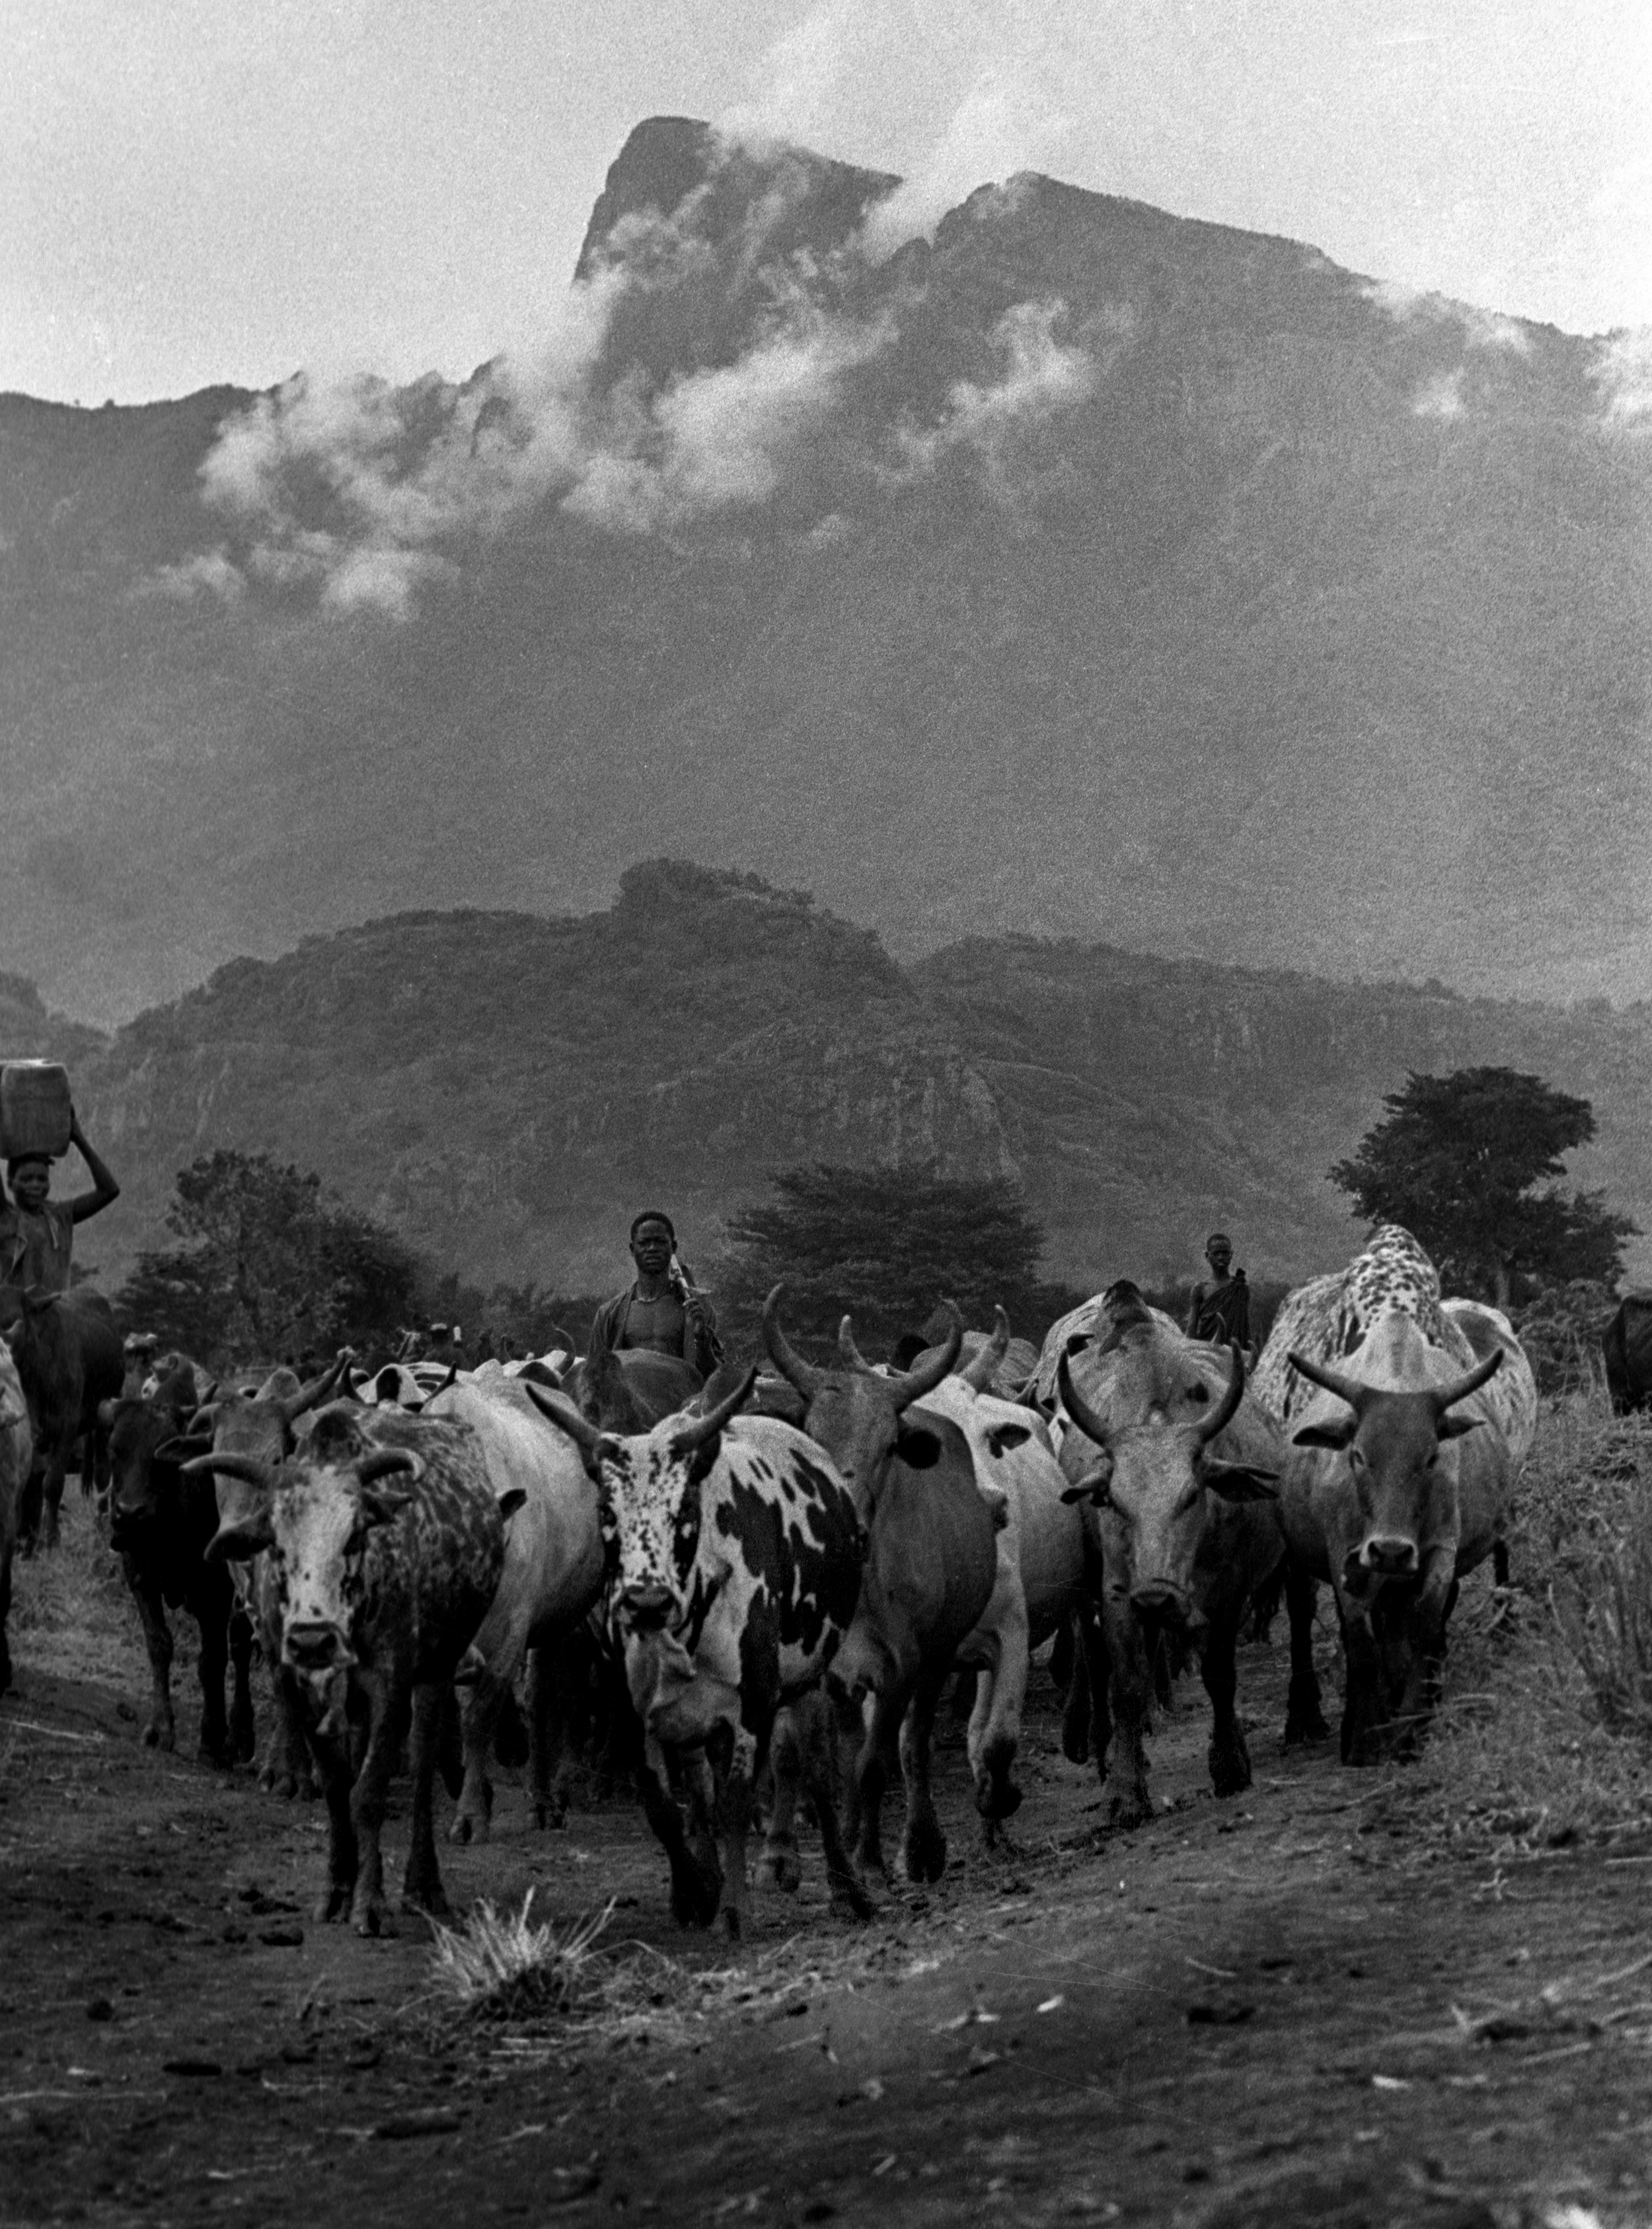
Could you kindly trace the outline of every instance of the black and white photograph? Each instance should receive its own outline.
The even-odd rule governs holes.
[[[1652,2229],[1652,10],[1605,0],[0,0],[0,2226],[844,2229]]]

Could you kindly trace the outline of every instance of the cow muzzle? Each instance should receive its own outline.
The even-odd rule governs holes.
[[[1189,1632],[1201,1628],[1205,1622],[1194,1610],[1187,1590],[1167,1581],[1146,1582],[1131,1590],[1130,1604],[1142,1620],[1154,1626]]]
[[[283,1656],[288,1667],[304,1675],[325,1674],[355,1664],[355,1657],[340,1629],[330,1622],[315,1621],[289,1624],[283,1636]]]
[[[1416,1576],[1418,1567],[1418,1551],[1415,1541],[1404,1536],[1371,1535],[1362,1543],[1358,1552],[1360,1565],[1372,1575],[1384,1577],[1409,1577]]]
[[[629,1585],[620,1590],[615,1609],[621,1622],[636,1631],[658,1630],[665,1627],[676,1604],[671,1590],[663,1584],[657,1583]]]

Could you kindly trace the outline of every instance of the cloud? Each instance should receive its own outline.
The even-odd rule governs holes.
[[[211,550],[196,553],[179,563],[158,568],[138,583],[135,594],[162,596],[181,601],[190,601],[202,596],[211,596],[229,604],[246,594],[247,581],[222,545]]]
[[[1600,343],[1591,367],[1591,376],[1602,393],[1604,417],[1609,423],[1620,427],[1638,426],[1652,416],[1652,325],[1610,334]]]
[[[1459,369],[1436,376],[1422,383],[1413,396],[1411,407],[1412,415],[1447,421],[1456,421],[1465,414],[1466,406],[1462,394],[1463,371]]]
[[[980,73],[948,119],[944,129],[900,184],[870,212],[860,235],[861,249],[873,264],[884,261],[915,237],[932,240],[942,219],[981,186],[996,183],[1013,171],[1023,186],[1030,169],[1029,151],[1042,150],[1052,165],[1072,128],[1072,119],[1050,102],[1048,88],[1002,64]],[[993,205],[1000,211],[1014,202]]]
[[[1067,318],[1067,305],[1057,299],[1017,304],[1000,318],[988,338],[1004,366],[1001,378],[987,384],[960,380],[950,388],[942,417],[929,428],[903,427],[898,441],[906,475],[932,472],[948,453],[966,449],[974,453],[1003,485],[1012,451],[1028,432],[1072,409],[1089,397],[1129,337],[1135,320],[1123,308],[1088,324],[1080,342],[1063,343],[1056,331]]]
[[[1360,286],[1360,297],[1379,308],[1403,327],[1455,322],[1461,330],[1464,346],[1469,349],[1529,357],[1533,345],[1530,329],[1519,319],[1390,280],[1366,280]]]

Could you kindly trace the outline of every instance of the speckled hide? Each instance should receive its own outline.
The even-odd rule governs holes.
[[[682,1846],[681,1828],[652,1758],[661,1752],[704,1750],[710,1762],[722,1847],[722,1905],[730,1934],[742,1932],[748,1906],[744,1843],[754,1781],[764,1760],[777,1714],[818,1686],[851,1624],[859,1596],[866,1538],[850,1491],[820,1448],[780,1419],[736,1416],[712,1441],[692,1450],[678,1446],[682,1419],[669,1418],[646,1435],[601,1439],[595,1461],[611,1574],[607,1615],[650,1750],[646,1808],[672,1860],[674,1906],[683,1918],[709,1918],[717,1906],[704,1865]],[[837,1834],[828,1786],[820,1789],[823,1838],[834,1898],[858,1911],[865,1903]]]
[[[1318,1581],[1334,1584],[1341,1616],[1347,1679],[1341,1738],[1344,1760],[1359,1764],[1412,1752],[1439,1698],[1447,1622],[1462,1577],[1493,1555],[1500,1582],[1507,1577],[1506,1528],[1510,1499],[1535,1428],[1538,1395],[1529,1364],[1506,1316],[1481,1301],[1442,1299],[1435,1265],[1409,1231],[1387,1224],[1340,1274],[1317,1278],[1287,1297],[1255,1371],[1256,1396],[1282,1430],[1289,1451],[1279,1507],[1289,1552],[1293,1667],[1286,1739],[1319,1739],[1325,1732],[1310,1651],[1313,1598]],[[1441,1401],[1495,1355],[1499,1365],[1488,1381],[1459,1398]],[[1330,1373],[1348,1397],[1303,1374],[1291,1357]]]
[[[431,1825],[436,1722],[444,1692],[489,1607],[504,1567],[505,1522],[476,1435],[468,1425],[338,1403],[319,1411],[308,1438],[282,1468],[261,1529],[243,1528],[241,1550],[269,1545],[281,1623],[284,1662],[296,1686],[328,1804],[331,1832],[329,1881],[318,1916],[331,1919],[349,1912],[359,1932],[376,1933],[384,1911],[379,1837],[389,1776],[411,1721],[414,1795],[404,1899],[427,1913],[446,1911]],[[363,1481],[387,1450],[406,1451],[417,1468]],[[369,1739],[358,1774],[350,1772],[350,1727],[364,1718]]]

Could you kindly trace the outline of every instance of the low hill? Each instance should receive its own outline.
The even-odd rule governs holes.
[[[1103,946],[1016,938],[965,941],[903,970],[872,933],[755,877],[659,860],[627,870],[615,906],[582,917],[472,912],[404,914],[307,941],[275,961],[241,960],[106,1039],[47,1014],[27,986],[0,980],[5,1051],[55,1051],[72,1061],[85,1119],[127,1187],[116,1208],[86,1232],[83,1252],[111,1279],[156,1238],[175,1171],[217,1145],[270,1152],[318,1171],[347,1198],[467,1278],[598,1290],[623,1267],[625,1224],[640,1205],[668,1206],[697,1269],[710,1274],[726,1217],[782,1167],[820,1159],[1018,1178],[1047,1233],[1050,1273],[1090,1288],[1119,1273],[1165,1281],[1193,1269],[1210,1227],[1230,1227],[1253,1275],[1295,1280],[1344,1259],[1360,1232],[1323,1172],[1352,1147],[1408,1073],[1488,1062],[1527,1069],[1593,1101],[1601,1134],[1574,1172],[1652,1230],[1652,1009],[1557,1008],[1156,959]]]

